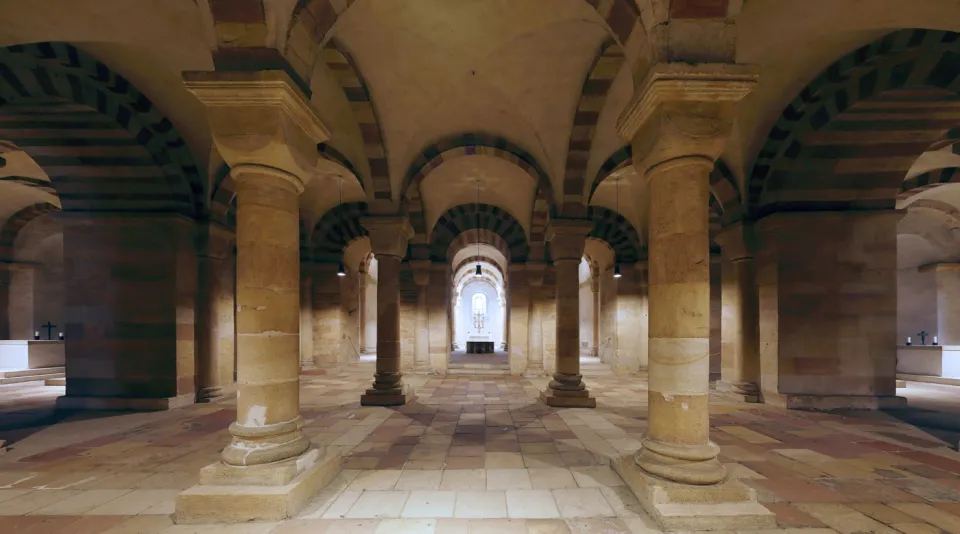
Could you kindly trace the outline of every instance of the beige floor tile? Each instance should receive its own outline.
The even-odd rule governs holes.
[[[571,530],[564,520],[556,519],[526,519],[527,534],[572,534]]]
[[[457,492],[453,491],[411,491],[404,507],[401,513],[401,517],[408,518],[453,518]]]
[[[646,512],[642,506],[628,486],[622,485],[623,486],[601,487],[599,489],[604,497],[613,509],[616,516],[621,517],[629,517],[646,516]]]
[[[528,470],[533,489],[552,489],[577,488],[578,486],[570,470],[566,468],[532,468]]]
[[[343,520],[336,520],[327,526],[327,530],[324,534],[375,534],[382,520],[374,519],[345,519]]]
[[[907,514],[881,503],[855,503],[848,506],[882,523],[889,525],[895,523],[911,523],[916,521],[916,519]]]
[[[351,519],[372,519],[399,518],[410,492],[393,490],[391,491],[364,491],[348,512],[345,517]]]
[[[486,489],[491,490],[509,490],[532,489],[532,485],[527,469],[487,469],[486,476],[487,484]]]
[[[507,513],[505,495],[505,491],[458,491],[457,494],[454,516],[458,518],[483,519],[492,519],[507,518]]]
[[[20,496],[35,490],[24,488],[12,488],[10,489],[0,489],[0,504],[6,501]]]
[[[335,519],[342,518],[348,513],[350,509],[359,498],[363,492],[348,490],[341,493],[321,515],[321,518],[330,519]]]
[[[78,490],[34,490],[0,503],[0,516],[5,515],[25,515],[37,509],[48,506],[77,494]]]
[[[485,467],[488,469],[521,469],[525,467],[524,458],[521,453],[511,452],[485,452]]]
[[[558,453],[551,453],[549,454],[524,454],[523,457],[525,466],[532,469],[535,468],[565,467],[565,464]]]
[[[374,534],[435,534],[437,520],[433,519],[389,519],[381,521]]]
[[[121,490],[90,490],[82,491],[58,502],[33,511],[31,515],[80,515],[116,499],[133,490],[123,489]]]
[[[648,517],[634,517],[632,518],[623,518],[622,520],[629,530],[630,534],[660,534],[662,533],[655,521]]]
[[[441,490],[453,490],[457,491],[464,490],[482,490],[486,488],[486,471],[481,469],[475,469],[471,470],[444,470],[442,477],[440,487]]]
[[[592,487],[615,486],[625,485],[620,476],[608,466],[584,466],[582,467],[572,467],[570,470],[575,480],[580,487]]]
[[[897,534],[896,530],[890,528],[846,505],[829,503],[796,503],[795,507],[821,521],[829,527],[834,529],[843,534],[856,534],[866,532],[877,534]]]
[[[527,528],[526,521],[521,519],[474,519],[469,522],[469,530],[470,534],[528,534],[529,530]]]
[[[435,531],[435,534],[470,534],[470,520],[466,519],[438,519]]]
[[[536,490],[523,489],[519,490],[506,490],[506,496],[509,518],[530,518],[541,519],[560,518],[559,511],[553,496],[551,490]]]
[[[169,516],[155,515],[144,515],[130,518],[115,526],[99,534],[153,534],[162,532],[173,525],[172,520]]]
[[[435,490],[439,489],[443,472],[439,470],[404,470],[395,485],[395,489],[400,490]]]
[[[139,515],[154,506],[164,501],[174,500],[180,491],[178,490],[158,490],[133,490],[121,496],[88,511],[87,514],[92,515]]]
[[[366,490],[389,490],[394,488],[402,473],[402,470],[365,470],[360,472],[354,480],[347,486],[347,490],[355,491]]]
[[[947,512],[924,503],[890,503],[890,506],[900,511],[927,522],[953,534],[960,534],[960,517],[951,514]]]
[[[558,489],[552,490],[562,517],[567,518],[610,516],[615,515],[613,510],[600,491],[596,488],[579,488],[575,489]]]

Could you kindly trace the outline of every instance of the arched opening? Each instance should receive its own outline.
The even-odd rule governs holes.
[[[508,371],[508,311],[507,282],[498,263],[506,261],[501,254],[489,245],[472,244],[466,246],[455,258],[459,267],[453,272],[450,317],[452,343],[448,369],[454,372],[458,370],[477,369]],[[477,254],[478,248],[482,254],[459,259],[465,253]]]
[[[375,359],[377,339],[377,299],[378,263],[372,252],[361,265],[360,278],[360,336],[361,360]]]

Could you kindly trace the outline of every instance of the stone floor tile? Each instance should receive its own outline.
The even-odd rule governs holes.
[[[550,490],[513,489],[506,491],[507,510],[509,518],[526,518],[547,519],[560,517],[555,500]]]
[[[169,516],[155,515],[146,515],[127,518],[121,518],[122,522],[97,534],[157,534],[173,525],[172,520]]]
[[[330,523],[327,527],[325,534],[375,534],[382,520],[372,519],[349,519],[347,520],[337,520]]]
[[[631,534],[631,528],[622,520],[618,518],[580,518],[568,521],[570,531],[574,534]],[[719,532],[714,532],[710,534],[722,534]]]
[[[572,467],[570,470],[575,480],[580,487],[590,487],[617,486],[624,485],[623,481],[617,473],[612,470],[609,466],[587,466],[583,467]]]
[[[829,527],[843,534],[856,534],[866,532],[877,534],[896,534],[896,531],[846,505],[833,503],[798,503],[796,507],[821,521]]]
[[[344,518],[353,519],[372,519],[399,518],[409,495],[407,491],[389,490],[391,491],[364,491],[347,513]]]
[[[925,503],[890,503],[890,506],[900,511],[936,526],[952,534],[960,534],[960,517],[947,512]]]
[[[821,527],[825,526],[823,522],[790,504],[786,503],[764,503],[764,506],[776,515],[776,521],[780,527]]]
[[[524,456],[517,452],[488,452],[485,453],[485,468],[490,469],[522,469],[526,467],[524,461]]]
[[[566,521],[558,519],[526,519],[527,534],[572,534],[572,533]]]
[[[848,506],[882,523],[889,525],[895,523],[907,523],[916,522],[916,519],[909,515],[899,511],[883,503],[850,503]]]
[[[435,534],[437,519],[388,519],[381,521],[374,534]]]
[[[401,513],[401,517],[408,518],[448,518],[453,517],[457,493],[453,491],[435,491],[437,490],[421,491],[411,491]]]
[[[394,488],[402,473],[398,468],[397,470],[364,470],[359,473],[353,481],[348,484],[346,489],[353,491],[368,490],[388,490]]]
[[[560,453],[550,453],[546,454],[523,454],[524,463],[527,468],[538,468],[561,467],[565,467],[565,464],[559,454]]]
[[[440,490],[482,490],[486,488],[486,471],[478,468],[473,470],[445,470],[442,475],[440,486]]]
[[[11,488],[9,489],[0,489],[0,503],[20,496],[35,490],[24,488]]]
[[[138,515],[145,512],[152,507],[164,501],[169,501],[175,499],[180,490],[133,490],[119,497],[94,508],[86,512],[91,515]]]
[[[505,490],[532,489],[532,486],[529,474],[526,469],[486,469],[487,490]]]
[[[395,485],[395,489],[402,490],[435,490],[439,489],[443,471],[437,470],[430,471],[426,470],[404,470]]]
[[[435,530],[435,534],[470,534],[470,520],[466,519],[438,519]]]
[[[34,490],[0,503],[0,516],[19,515],[25,515],[38,509],[55,503],[77,494],[80,491],[74,490]]]
[[[495,491],[457,491],[454,517],[458,518],[479,519],[492,519],[507,518],[506,500],[504,491],[493,490]]]
[[[598,488],[604,497],[613,509],[616,517],[634,517],[647,514],[641,504],[628,486],[624,485],[609,487],[602,487]]]
[[[577,518],[611,516],[615,515],[613,510],[600,491],[596,488],[577,488],[575,489],[558,489],[552,490],[562,517],[567,518]]]
[[[45,515],[80,515],[129,493],[131,490],[123,489],[125,490],[86,490],[47,506],[35,510],[30,514]]]
[[[469,530],[470,534],[528,534],[528,529],[525,520],[511,519],[475,519],[469,521]]]
[[[530,476],[533,489],[553,489],[574,488],[579,487],[575,480],[571,471],[566,468],[533,468],[528,470]]]
[[[341,493],[327,508],[319,517],[326,519],[337,519],[345,517],[351,508],[363,493],[362,491],[346,490]]]
[[[894,523],[889,526],[891,526],[903,534],[941,534],[945,531],[937,527],[926,523],[909,522],[911,523]]]

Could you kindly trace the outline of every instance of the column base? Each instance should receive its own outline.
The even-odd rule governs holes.
[[[651,475],[636,465],[635,459],[630,455],[611,460],[611,466],[620,475],[648,513],[664,531],[747,530],[775,529],[777,525],[775,515],[758,502],[755,491],[735,480],[729,479],[714,485],[688,485],[676,483]]]
[[[399,393],[391,392],[384,392],[382,393],[375,389],[369,389],[361,397],[361,406],[397,406],[409,404],[415,400],[415,394],[412,388],[407,385],[403,385]]]
[[[825,411],[849,409],[856,410],[875,410],[904,409],[908,406],[906,398],[894,395],[826,395],[804,394],[777,394],[763,393],[764,403],[788,409],[818,411]]]
[[[173,397],[159,398],[113,397],[76,396],[62,396],[57,398],[55,402],[56,409],[61,410],[121,411],[161,411],[173,409],[196,403],[196,393],[192,392]]]
[[[592,408],[596,408],[596,398],[592,397],[587,389],[577,391],[555,390],[549,387],[540,393],[540,399],[549,406],[556,407],[571,407]]]
[[[197,403],[205,403],[212,402],[227,397],[233,396],[236,392],[236,384],[232,384],[225,386],[214,386],[202,388],[197,392]]]
[[[748,403],[761,403],[761,397],[759,389],[756,384],[745,382],[741,382],[737,383],[719,380],[715,384],[716,391],[724,393],[727,397],[732,397],[738,401]]]
[[[201,470],[200,483],[180,493],[177,498],[174,519],[176,523],[185,524],[210,523],[231,523],[261,520],[280,520],[292,517],[300,511],[312,497],[341,471],[341,459],[339,454],[330,448],[323,452],[312,447],[298,457],[273,463],[247,467],[230,466],[221,462],[207,466]]]

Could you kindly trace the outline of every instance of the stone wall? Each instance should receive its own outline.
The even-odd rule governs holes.
[[[142,216],[70,213],[62,214],[64,223],[66,297],[64,311],[65,316],[67,397],[113,397],[158,399],[182,396],[191,402],[194,390],[195,344],[195,300],[197,292],[197,264],[193,241],[193,222],[179,216],[146,215]]]
[[[719,255],[711,255],[710,276],[710,327],[709,350],[710,358],[709,362],[710,380],[719,380],[721,373],[722,317],[722,263]]]
[[[405,263],[401,266],[400,277],[400,331],[401,353],[401,371],[408,372],[414,370],[417,328],[418,288],[414,280],[413,273],[409,265]]]
[[[510,268],[508,278],[506,282],[508,298],[508,330],[506,334],[511,372],[514,375],[521,375],[529,369],[529,336],[531,309],[531,287],[529,283],[529,277],[524,265],[517,265]]]
[[[215,303],[218,318],[217,323],[217,334],[219,338],[217,358],[221,385],[233,384],[236,380],[236,326],[235,322],[236,308],[235,290],[236,286],[236,252],[232,250],[225,259],[220,262],[220,291]]]
[[[326,369],[338,369],[343,363],[342,358],[343,350],[342,346],[343,328],[341,301],[342,297],[342,284],[341,277],[337,276],[337,264],[317,264],[312,267],[312,285],[313,291],[312,314],[312,321],[314,365],[319,368]]]
[[[649,338],[646,284],[646,266],[642,264],[629,265],[621,264],[622,276],[618,279],[612,279],[617,291],[616,300],[616,311],[615,340],[616,356],[611,366],[619,373],[633,373],[648,366],[648,342]]]
[[[887,396],[895,393],[897,311],[896,224],[902,214],[892,211],[872,212],[817,212],[773,215],[759,222],[761,245],[757,258],[760,315],[761,387],[768,402],[779,394],[826,396]]]
[[[432,371],[445,374],[450,352],[450,334],[448,310],[450,299],[450,278],[449,266],[445,264],[431,264],[430,283],[427,288],[428,332],[429,360]]]
[[[917,333],[923,331],[933,334],[937,333],[938,318],[937,313],[937,296],[936,275],[933,271],[920,272],[917,267],[897,270],[897,294],[898,298],[897,321],[897,344],[905,344],[907,336],[911,336],[915,345],[920,343]]]

